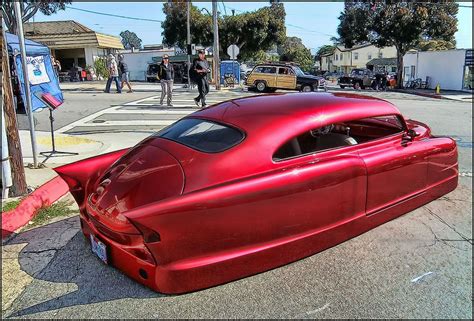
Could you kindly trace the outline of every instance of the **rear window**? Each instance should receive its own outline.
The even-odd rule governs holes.
[[[234,146],[241,142],[244,138],[244,134],[238,129],[208,120],[193,118],[186,118],[188,119],[183,119],[167,127],[157,133],[156,136],[172,140],[202,152],[213,153],[221,152]]]

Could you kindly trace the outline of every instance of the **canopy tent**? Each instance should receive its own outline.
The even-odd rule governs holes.
[[[39,43],[26,39],[25,40],[25,45],[28,67],[29,80],[31,92],[32,106],[33,111],[47,107],[37,96],[38,92],[43,93],[49,93],[61,102],[64,101],[62,93],[60,88],[58,78],[51,63],[50,51],[48,47]],[[13,55],[15,64],[16,73],[20,83],[20,90],[23,101],[26,100],[22,65],[21,61],[19,41],[18,37],[14,34],[6,33],[8,51],[9,55]]]

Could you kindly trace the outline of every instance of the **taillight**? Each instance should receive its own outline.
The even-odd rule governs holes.
[[[142,232],[143,238],[145,243],[154,243],[159,242],[161,241],[161,237],[159,233],[154,230],[147,227],[139,223],[135,222],[132,223]]]

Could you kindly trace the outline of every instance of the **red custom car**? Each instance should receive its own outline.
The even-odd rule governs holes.
[[[79,204],[82,230],[98,257],[146,286],[163,293],[182,293],[217,285],[274,268],[316,253],[349,239],[425,204],[456,188],[458,180],[457,144],[450,138],[432,136],[428,126],[417,121],[405,120],[396,107],[384,100],[349,94],[304,93],[268,95],[235,99],[195,112],[146,139],[134,147],[56,168]]]

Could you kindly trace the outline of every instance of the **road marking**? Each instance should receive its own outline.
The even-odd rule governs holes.
[[[411,280],[412,283],[418,283],[418,281],[419,281],[423,278],[429,275],[433,274],[434,273],[430,271],[430,272],[425,273],[422,275]]]
[[[308,311],[305,313],[308,315],[314,314],[323,310],[324,310],[330,306],[330,305],[331,304],[327,303],[322,307],[314,310]]]
[[[108,126],[141,126],[145,125],[148,126],[167,126],[177,121],[175,120],[123,120],[121,121],[107,121],[95,123],[88,122],[80,125],[82,127],[87,127]]]

